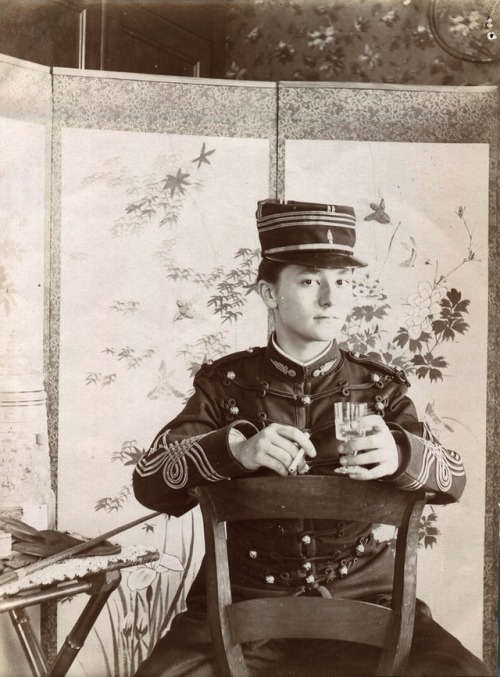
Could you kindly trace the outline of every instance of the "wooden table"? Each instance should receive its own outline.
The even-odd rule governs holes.
[[[158,551],[139,546],[125,546],[119,554],[108,556],[77,557],[54,564],[0,588],[0,613],[9,613],[34,677],[59,677],[66,674],[77,655],[110,595],[118,586],[121,580],[121,570],[159,559]],[[33,629],[25,608],[65,598],[86,592],[90,598],[58,653],[53,663],[49,665],[39,640]]]

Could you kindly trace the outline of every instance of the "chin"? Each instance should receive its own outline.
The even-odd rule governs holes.
[[[326,329],[321,332],[316,332],[304,338],[309,341],[314,342],[328,342],[335,338],[335,330],[333,327],[330,329]]]
[[[341,330],[341,326],[336,323],[332,322],[328,322],[311,334],[314,334],[314,338],[311,336],[312,340],[328,341],[340,334]]]

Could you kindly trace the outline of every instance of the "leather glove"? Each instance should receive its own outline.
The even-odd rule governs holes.
[[[79,539],[66,532],[62,532],[55,530],[38,530],[15,518],[9,517],[0,517],[0,526],[3,530],[12,533],[12,549],[21,554],[44,558],[60,552],[84,542],[86,539]],[[107,555],[116,554],[121,551],[121,547],[108,541],[103,541],[78,554],[77,557],[85,557],[95,555]]]

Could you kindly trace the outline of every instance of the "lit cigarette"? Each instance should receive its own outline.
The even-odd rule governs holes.
[[[289,474],[295,474],[298,468],[300,462],[301,462],[305,455],[305,450],[301,448],[293,460],[288,469]]]

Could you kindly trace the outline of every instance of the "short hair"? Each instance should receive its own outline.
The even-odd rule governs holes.
[[[283,269],[290,265],[290,263],[277,261],[265,258],[262,258],[259,265],[257,273],[256,284],[261,281],[265,281],[272,284],[276,284]]]
[[[261,281],[265,281],[272,284],[277,284],[280,275],[283,270],[290,265],[294,265],[293,262],[282,262],[266,258],[262,258],[259,264],[255,284],[257,284]],[[354,272],[355,268],[350,266],[347,268]],[[306,267],[312,267],[311,265]]]

